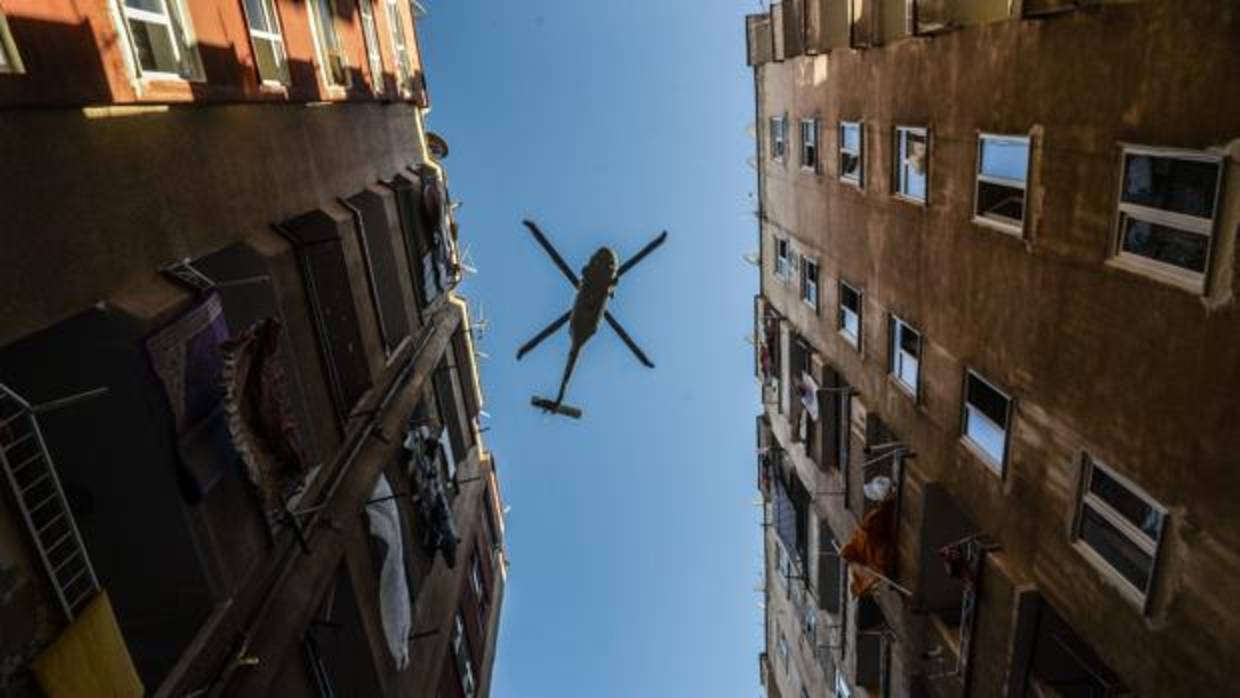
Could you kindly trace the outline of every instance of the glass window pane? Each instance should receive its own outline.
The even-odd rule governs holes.
[[[927,141],[924,135],[905,131],[900,132],[899,153],[900,161],[899,165],[900,181],[899,191],[907,196],[921,200],[925,200],[926,192]]]
[[[1124,251],[1200,273],[1204,273],[1207,263],[1209,240],[1207,236],[1187,232],[1126,216],[1123,222],[1124,227],[1122,245]]]
[[[978,185],[977,199],[978,215],[1018,223],[1023,221],[1024,198],[1025,192],[1019,188],[994,184],[979,180]]]
[[[997,463],[1003,463],[1005,452],[1005,431],[990,421],[976,408],[971,405],[966,405],[965,434],[971,441]]]
[[[129,20],[131,34],[140,67],[145,71],[158,72],[177,73],[179,66],[170,27],[166,25],[146,22],[138,20]]]
[[[1082,518],[1079,537],[1102,557],[1111,567],[1143,593],[1146,591],[1153,565],[1153,558],[1127,539],[1123,534],[1089,506],[1082,508]]]
[[[966,400],[969,405],[977,409],[1000,428],[1006,428],[1009,399],[975,376],[971,372],[968,376]]]
[[[265,32],[274,33],[278,31],[270,19],[266,5],[269,0],[245,0],[246,13],[251,29]]]
[[[265,38],[253,37],[252,41],[254,46],[260,78],[265,81],[274,81],[283,82],[287,81],[286,64],[285,65],[282,43]]]
[[[842,149],[848,150],[858,154],[860,150],[861,133],[859,124],[841,124],[841,143]]]
[[[845,307],[855,312],[859,311],[859,294],[852,288],[842,284],[841,289],[841,304]]]
[[[1151,542],[1157,542],[1163,521],[1163,515],[1143,499],[1132,492],[1100,468],[1092,467],[1089,486],[1090,493],[1098,497],[1145,534]]]
[[[859,326],[858,316],[847,309],[841,309],[841,327],[845,333],[855,338],[858,336]]]
[[[165,9],[163,0],[125,0],[125,5],[130,8],[149,12],[165,16],[167,14]]]
[[[981,159],[980,170],[983,174],[1024,182],[1026,178],[1029,150],[1029,142],[1025,140],[982,138],[981,145]]]
[[[1127,154],[1125,160],[1122,201],[1203,218],[1213,217],[1220,164],[1216,163],[1139,154]]]
[[[914,358],[918,357],[920,353],[920,334],[910,328],[902,323],[897,326],[900,328],[899,337],[899,348],[910,356]]]
[[[858,156],[844,152],[841,156],[841,171],[840,176],[845,179],[860,180],[861,160]]]

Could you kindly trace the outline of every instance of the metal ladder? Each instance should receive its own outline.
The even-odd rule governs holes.
[[[0,384],[0,464],[41,561],[67,617],[71,622],[101,588],[68,504],[36,418],[37,414],[102,394],[107,389],[98,389],[33,407],[7,386]]]

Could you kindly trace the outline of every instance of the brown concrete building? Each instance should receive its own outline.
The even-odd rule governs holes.
[[[766,406],[758,421],[759,481],[767,501],[767,647],[760,664],[770,696],[1230,696],[1240,636],[1240,516],[1236,511],[1240,351],[1236,236],[1240,220],[1240,96],[1217,87],[1240,73],[1240,4],[1202,0],[1120,2],[1055,0],[787,0],[746,19],[748,58],[755,76],[762,292],[755,300],[756,366]]]
[[[444,166],[432,157],[423,123],[428,103],[411,4],[401,0],[0,0],[0,232],[0,597],[0,692],[7,696],[488,696],[508,564],[496,467],[478,428],[482,399],[468,306],[454,291],[461,274]]]

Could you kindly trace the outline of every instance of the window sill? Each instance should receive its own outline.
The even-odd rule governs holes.
[[[909,386],[904,382],[893,374],[888,373],[886,377],[890,383],[894,385],[897,389],[916,405],[920,403],[917,389]]]
[[[289,85],[278,81],[269,81],[265,80],[259,82],[259,93],[264,96],[281,97],[288,97]]]
[[[1102,578],[1103,582],[1115,589],[1121,597],[1134,606],[1143,616],[1148,611],[1148,595],[1144,595],[1112,568],[1109,563],[1080,538],[1075,538],[1071,543],[1073,549],[1093,567]],[[1151,573],[1152,577],[1158,574],[1158,560],[1156,556]]]
[[[975,215],[971,218],[971,222],[976,226],[999,232],[1012,237],[1023,239],[1024,235],[1023,224],[1019,224],[1002,221]]]
[[[859,338],[841,329],[837,331],[838,336],[848,345],[854,349],[860,355],[860,345]]]
[[[816,175],[821,175],[819,168],[813,166],[801,165],[800,170],[802,173]]]
[[[977,445],[966,435],[961,435],[958,440],[961,445],[974,457],[982,462],[987,468],[989,472],[1002,480],[1005,476],[1006,463],[998,463],[986,452],[981,447]]]
[[[1142,276],[1165,285],[1170,285],[1197,295],[1205,295],[1205,279],[1203,275],[1197,275],[1189,271],[1180,272],[1153,261],[1147,261],[1134,255],[1122,253],[1109,259],[1104,263],[1107,267]]]
[[[859,178],[855,179],[841,176],[838,179],[840,183],[854,188],[860,192],[865,191]]]
[[[928,204],[926,199],[919,199],[896,191],[891,197],[895,200],[922,209],[928,208]]]

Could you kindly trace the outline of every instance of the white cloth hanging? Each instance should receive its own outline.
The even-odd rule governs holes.
[[[801,394],[801,400],[811,419],[817,423],[819,420],[819,410],[818,397],[819,387],[808,372],[803,372],[801,378],[802,383]]]
[[[398,671],[405,669],[409,663],[409,637],[412,631],[412,612],[403,556],[404,548],[398,506],[385,475],[381,474],[371,495],[372,502],[366,508],[370,533],[384,542],[386,547],[380,575],[380,610],[383,629],[388,648]]]

